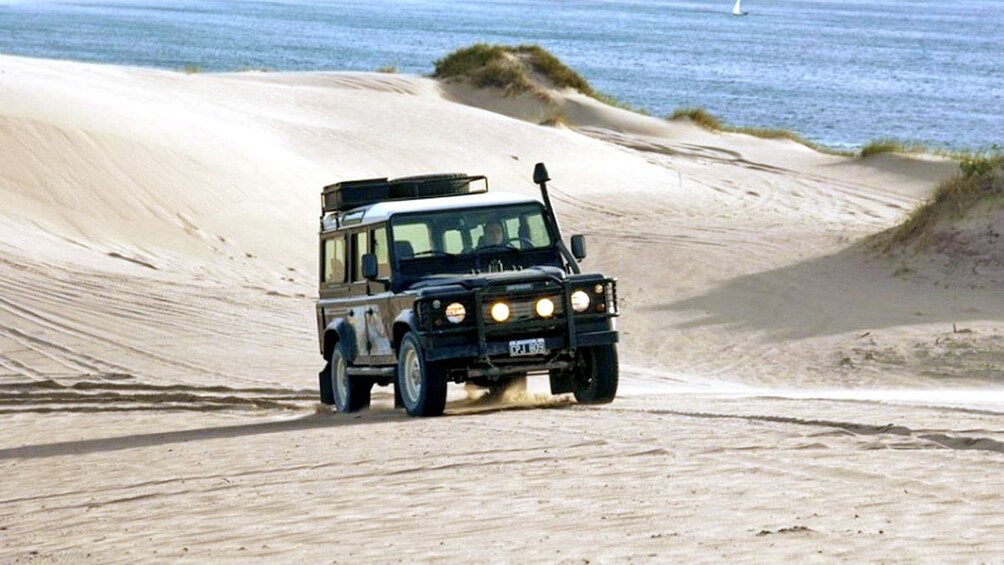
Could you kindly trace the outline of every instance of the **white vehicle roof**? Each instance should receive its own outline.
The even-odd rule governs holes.
[[[350,210],[341,214],[344,227],[363,225],[382,222],[397,214],[439,211],[455,209],[535,203],[542,204],[539,199],[519,194],[502,192],[489,192],[463,195],[382,202]],[[323,217],[323,231],[336,229],[336,216],[332,213]]]

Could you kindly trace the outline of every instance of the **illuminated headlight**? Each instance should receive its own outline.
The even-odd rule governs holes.
[[[590,302],[590,297],[585,291],[577,290],[572,293],[570,298],[572,309],[576,312],[584,312],[589,308]]]
[[[535,310],[538,315],[543,318],[549,318],[554,314],[555,308],[554,302],[548,298],[542,298],[536,302]]]
[[[490,310],[491,317],[497,322],[504,322],[509,318],[510,314],[510,308],[504,303],[499,302],[493,305]]]
[[[464,320],[466,316],[466,309],[463,304],[456,302],[448,305],[445,311],[446,317],[451,323],[458,324]]]

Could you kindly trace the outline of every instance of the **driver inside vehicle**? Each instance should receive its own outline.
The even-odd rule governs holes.
[[[503,227],[497,220],[487,220],[483,226],[483,234],[479,242],[478,247],[488,247],[503,246],[505,242]]]

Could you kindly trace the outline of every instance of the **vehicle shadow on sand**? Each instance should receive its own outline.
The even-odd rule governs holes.
[[[382,425],[411,419],[403,409],[393,409],[388,406],[358,413],[342,414],[318,405],[313,413],[296,418],[172,431],[132,434],[107,438],[100,438],[29,445],[0,449],[0,461],[12,459],[34,459],[108,452],[206,440],[224,439],[325,428],[335,428],[347,426]],[[515,401],[490,401],[464,399],[448,403],[444,418],[481,415],[510,411],[564,408],[574,404],[569,399],[561,397],[532,397]]]
[[[318,411],[311,414],[295,418],[234,425],[217,426],[174,431],[132,434],[122,436],[28,445],[0,450],[0,460],[11,459],[32,459],[105,452],[157,446],[203,440],[227,439],[266,434],[290,432],[320,428],[379,424],[407,417],[403,413],[375,411],[364,415],[351,414],[347,415]]]

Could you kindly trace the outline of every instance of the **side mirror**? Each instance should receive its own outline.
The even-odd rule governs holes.
[[[571,254],[579,261],[586,259],[586,250],[585,237],[582,235],[573,235],[571,238]]]
[[[376,255],[371,253],[369,254],[364,254],[362,258],[362,272],[364,279],[372,281],[378,279],[378,265]]]

